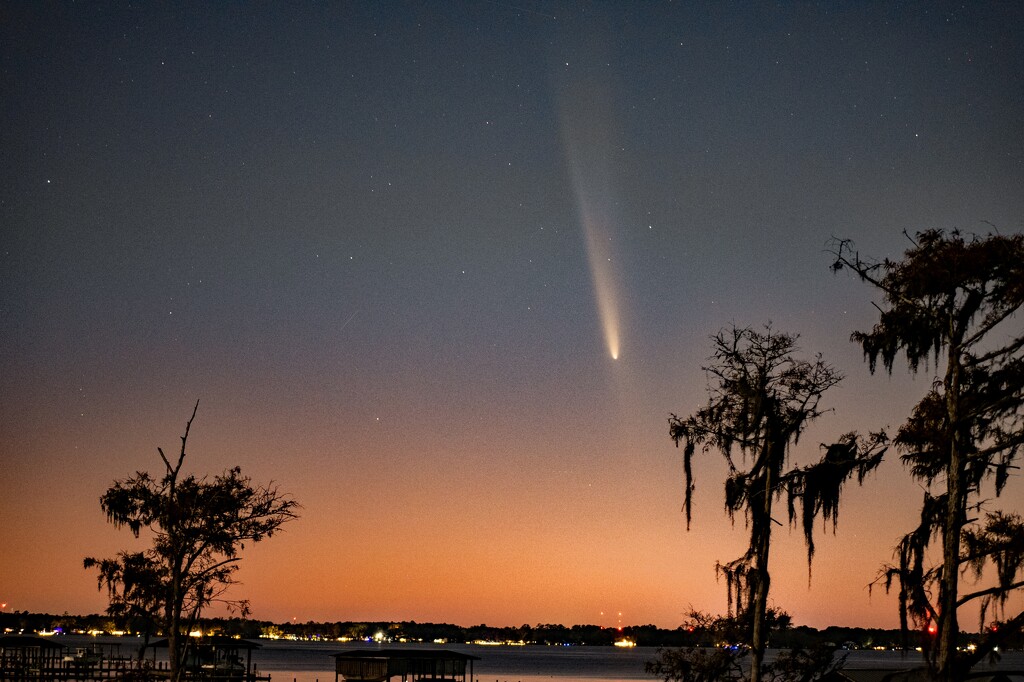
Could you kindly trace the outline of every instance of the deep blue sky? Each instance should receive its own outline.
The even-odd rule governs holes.
[[[1024,8],[1018,3],[575,3],[523,2],[259,4],[0,3],[0,454],[2,461],[0,599],[21,610],[88,611],[104,607],[81,556],[115,552],[128,540],[105,524],[96,499],[112,480],[159,464],[154,448],[174,449],[194,400],[201,399],[191,457],[196,472],[240,465],[259,480],[276,479],[305,505],[304,519],[248,557],[242,588],[260,618],[410,618],[464,623],[595,622],[621,610],[626,621],[675,626],[689,607],[724,611],[726,596],[711,567],[739,555],[745,534],[721,517],[721,464],[711,456],[700,466],[693,532],[683,530],[681,465],[666,431],[669,412],[688,414],[702,402],[708,337],[724,326],[773,324],[839,367],[849,379],[825,401],[837,409],[793,454],[798,462],[814,456],[817,443],[848,430],[896,426],[931,378],[871,377],[848,337],[873,322],[872,291],[827,269],[830,237],[851,237],[866,254],[896,257],[909,245],[901,232],[932,228],[1016,232],[1024,227]],[[798,536],[778,535],[776,600],[801,623],[896,624],[893,602],[863,589],[915,516],[920,488],[892,460],[863,490],[852,490],[835,539],[822,540],[810,589]],[[1022,507],[1022,486],[1011,484],[1007,505]],[[617,360],[609,356],[609,325],[621,340]]]

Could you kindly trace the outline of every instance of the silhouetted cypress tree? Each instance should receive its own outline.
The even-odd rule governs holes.
[[[1024,587],[1024,524],[1019,514],[990,510],[981,485],[991,481],[995,495],[1000,496],[1024,444],[1024,335],[1014,315],[1024,304],[1024,235],[963,238],[962,234],[931,230],[917,234],[901,260],[873,262],[862,259],[848,240],[836,242],[834,270],[850,269],[880,292],[879,319],[870,332],[855,332],[851,339],[860,345],[873,373],[879,360],[891,374],[897,355],[903,354],[911,372],[935,370],[935,382],[897,434],[895,442],[913,476],[927,485],[919,525],[900,540],[897,548],[898,564],[885,567],[882,578],[887,590],[898,582],[901,625],[906,631],[909,619],[926,632],[934,631],[925,648],[930,673],[937,680],[957,680],[1024,622],[1024,612],[991,627],[984,623],[994,607],[1000,617],[1009,593]],[[989,632],[975,652],[957,652],[958,608],[974,601],[980,606],[981,626]],[[997,584],[962,593],[961,577],[969,570],[978,579],[993,565]],[[929,564],[927,548],[936,538],[940,542],[942,564]]]

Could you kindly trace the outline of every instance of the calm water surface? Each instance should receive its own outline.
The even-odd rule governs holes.
[[[638,647],[631,649],[604,647],[491,646],[454,644],[448,645],[400,645],[388,644],[388,648],[444,648],[480,657],[474,664],[474,673],[478,682],[631,682],[639,680],[658,681],[644,672],[644,663],[657,657],[657,649],[652,647]],[[300,642],[280,640],[255,640],[262,646],[253,652],[253,662],[262,674],[269,674],[274,682],[335,682],[333,654],[346,650],[379,648],[373,643]],[[899,669],[921,665],[920,654],[904,656],[897,652],[850,651],[846,667],[865,669]],[[131,655],[138,649],[135,640],[123,638],[96,638],[68,635],[56,639],[72,649],[86,642],[98,641],[117,644],[122,655]],[[1006,670],[1024,670],[1024,652],[1005,652],[998,668]]]

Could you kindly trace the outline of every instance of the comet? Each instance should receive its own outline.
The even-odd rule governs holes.
[[[611,254],[611,238],[606,224],[598,217],[593,215],[584,204],[581,208],[583,229],[585,237],[588,262],[593,283],[596,305],[609,354],[613,360],[618,360],[620,352],[619,319],[618,303],[616,296],[615,276]]]
[[[620,319],[617,270],[613,252],[614,196],[611,167],[608,150],[615,148],[610,124],[603,112],[610,111],[607,94],[600,85],[590,82],[574,84],[566,88],[561,99],[560,115],[563,141],[572,178],[594,292],[595,301],[607,350],[613,360],[617,360],[621,354]]]

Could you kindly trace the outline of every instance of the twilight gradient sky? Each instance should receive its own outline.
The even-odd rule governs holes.
[[[1024,3],[645,3],[474,0],[466,2],[310,3],[0,3],[0,599],[16,610],[98,613],[106,602],[80,560],[138,545],[106,523],[97,498],[114,479],[160,466],[156,446],[173,451],[196,399],[202,400],[189,444],[191,470],[211,474],[237,464],[258,481],[276,481],[304,505],[303,516],[279,536],[248,549],[235,596],[251,598],[255,617],[279,621],[389,619],[500,625],[547,622],[677,626],[690,608],[724,612],[725,592],[712,567],[741,553],[747,534],[722,514],[723,462],[710,454],[698,463],[693,531],[684,528],[680,455],[668,437],[668,413],[689,414],[703,403],[709,337],[725,325],[764,325],[799,334],[807,356],[819,351],[848,376],[824,401],[833,408],[792,452],[795,464],[817,455],[817,445],[846,431],[898,425],[932,377],[871,376],[848,337],[873,321],[872,292],[847,276],[831,276],[826,248],[831,235],[853,238],[865,254],[896,257],[908,245],[900,231],[934,227],[1009,233],[1024,229]],[[899,536],[913,525],[921,491],[893,457],[861,488],[849,488],[836,536],[821,536],[810,586],[801,537],[780,526],[773,552],[773,600],[803,625],[897,626],[894,599],[866,589]],[[1002,506],[1024,509],[1024,480],[1012,480]]]

